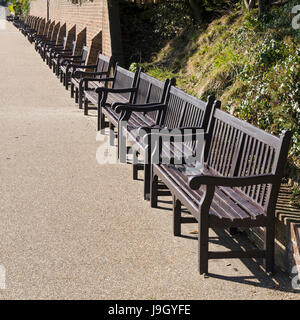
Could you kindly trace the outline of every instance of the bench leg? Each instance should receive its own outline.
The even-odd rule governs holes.
[[[137,180],[138,178],[138,151],[133,150],[133,180]]]
[[[149,163],[145,163],[144,166],[144,199],[148,201],[149,199],[150,201],[150,182],[151,184],[150,177],[150,173],[151,167]]]
[[[88,115],[88,101],[86,98],[84,101],[84,115]]]
[[[114,125],[111,123],[109,123],[109,137],[110,145],[112,146],[116,145],[114,144],[115,138]]]
[[[153,175],[151,181],[150,198],[150,204],[152,208],[156,208],[157,207],[158,193],[157,191],[158,187],[158,177],[155,175]]]
[[[74,86],[72,82],[71,87],[71,88],[70,92],[71,98],[74,98]]]
[[[208,231],[209,231],[208,227],[207,218],[200,215],[199,221],[198,224],[198,233],[199,231],[198,238],[199,266],[199,270],[200,274],[207,274],[208,272]]]
[[[209,228],[209,221],[208,223],[209,216],[209,212],[215,189],[215,186],[211,185],[206,185],[206,191],[204,197],[201,202],[199,215],[198,226],[198,248],[199,266],[199,270],[200,274],[208,274],[208,262]]]
[[[102,114],[101,107],[98,106],[98,114],[97,112],[98,118],[98,131],[101,131],[102,134],[104,134],[105,126],[105,116]]]
[[[144,169],[144,199],[146,200],[150,200],[150,193],[151,175],[151,149],[151,139],[150,139],[146,148],[145,149]]]
[[[274,241],[275,237],[275,223],[273,220],[272,222],[268,224],[268,225],[265,229],[265,245],[266,255],[265,264],[266,272],[273,274],[274,272],[274,255],[275,245]]]
[[[69,74],[67,71],[65,74],[65,89],[68,90],[69,86]]]
[[[79,105],[79,109],[82,109],[83,95],[83,90],[80,86],[79,89],[79,97],[78,98],[79,102],[78,100]]]
[[[174,236],[180,236],[181,234],[181,203],[174,195],[173,198],[173,232]]]
[[[78,103],[79,99],[79,91],[77,87],[75,90],[75,103]],[[74,88],[74,85],[73,86]]]

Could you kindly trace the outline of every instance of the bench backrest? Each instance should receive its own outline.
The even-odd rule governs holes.
[[[137,91],[134,97],[134,104],[159,103],[165,103],[166,97],[168,93],[169,88],[170,84],[170,80],[168,79],[164,82],[157,79],[143,72],[140,72],[137,82]],[[151,120],[155,123],[159,122],[158,121],[158,117],[159,113],[155,111],[153,112],[148,112],[145,116]],[[172,80],[172,83],[175,83],[175,80]]]
[[[160,120],[160,125],[164,126],[170,129],[182,127],[197,127],[202,128],[206,131],[209,121],[214,101],[214,97],[209,95],[207,103],[197,98],[186,93],[180,89],[175,87],[176,86],[171,86],[167,100],[167,107],[165,112]]]
[[[205,148],[205,159],[210,169],[216,174],[224,176],[248,176],[262,174],[276,174],[279,184],[282,177],[288,151],[290,138],[290,132],[286,132],[279,138],[264,131],[256,127],[221,110],[215,109],[214,113],[211,120],[207,142]],[[271,189],[269,185],[261,185],[248,187],[234,188],[255,205],[266,211],[269,202]]]
[[[43,35],[44,33],[45,26],[46,22],[45,24],[45,19],[41,19],[39,24],[38,27],[37,34],[39,35]]]
[[[42,35],[47,36],[48,36],[49,28],[51,24],[51,22],[52,21],[48,20],[45,25],[44,29],[42,33]]]
[[[116,89],[127,88],[136,88],[137,84],[137,79],[140,72],[138,70],[134,73],[121,67],[117,65],[116,66],[114,74],[114,79],[113,83],[112,88]],[[134,93],[122,93],[121,95],[123,96],[131,102],[132,102],[134,97]]]
[[[66,49],[67,39],[67,37],[64,37],[63,40],[63,48]]]
[[[56,44],[59,45],[63,44],[64,48],[65,48],[67,39],[66,34],[66,23],[64,23],[64,24],[60,26],[57,38]]]
[[[84,64],[87,58],[88,54],[88,47],[86,46],[84,46],[82,50],[81,59],[83,61],[82,64]]]
[[[51,36],[51,41],[55,41],[56,42],[57,40],[60,27],[60,22],[59,22],[54,26]]]
[[[215,102],[214,96],[209,96],[207,102],[201,100],[184,92],[181,89],[171,86],[167,99],[167,108],[162,114],[159,125],[167,129],[190,128],[197,128],[202,129],[207,132],[210,119],[214,109],[220,107],[220,102]],[[173,145],[174,151],[177,150],[177,155],[184,156],[195,154],[197,160],[200,160],[201,154],[196,155],[196,151],[199,147],[203,150],[202,146],[198,146],[198,141],[191,136],[188,138],[186,137]],[[170,138],[172,137],[172,132]]]
[[[71,55],[75,55],[76,41],[75,39],[73,42],[72,40],[71,51],[72,52]]]
[[[47,39],[51,39],[53,31],[55,25],[55,21],[53,21],[49,26],[48,28],[47,35],[46,34]]]
[[[54,27],[55,27],[55,21],[53,21],[49,26],[48,32],[47,35],[47,39],[51,39]]]
[[[41,25],[43,20],[42,18],[38,18],[36,21],[34,28],[36,32],[38,32],[40,27],[40,23]]]
[[[112,58],[110,57],[108,57],[100,53],[98,55],[97,61],[97,65],[96,72],[105,72],[106,74],[96,76],[96,78],[104,78],[108,76],[109,76],[111,70],[112,64]]]

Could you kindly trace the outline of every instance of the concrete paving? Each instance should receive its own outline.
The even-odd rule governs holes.
[[[5,299],[299,299],[300,295],[291,291],[291,280],[278,270],[275,277],[268,277],[258,263],[250,260],[212,260],[209,264],[211,275],[207,278],[199,275],[197,269],[197,244],[196,225],[183,226],[184,237],[173,237],[172,232],[172,213],[169,198],[160,203],[161,209],[152,209],[142,196],[143,181],[132,181],[131,165],[109,164],[100,165],[96,160],[96,154],[100,144],[96,139],[96,122],[94,116],[84,117],[57,79],[43,62],[23,35],[9,23],[5,23],[5,28],[0,29],[0,228],[0,273],[6,271],[5,288],[0,289],[0,298]],[[229,247],[239,242],[251,245],[241,234],[232,240],[225,234],[211,232],[211,249],[217,250],[222,243]]]

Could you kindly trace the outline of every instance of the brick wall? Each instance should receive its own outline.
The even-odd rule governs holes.
[[[113,10],[113,18],[109,8],[118,6],[117,1],[111,0],[95,0],[91,1],[87,0],[80,0],[78,4],[74,4],[69,0],[50,0],[49,17],[51,20],[60,21],[62,24],[66,22],[67,31],[74,25],[76,24],[76,32],[77,34],[85,28],[87,28],[87,44],[90,48],[92,39],[102,30],[102,51],[106,56],[114,55],[116,60],[122,60],[122,52],[120,30],[115,28],[116,22],[111,20],[116,18],[116,10]],[[47,0],[32,0],[31,4],[30,15],[43,17],[47,18]],[[111,25],[113,25],[113,32],[111,32]],[[110,1],[110,6],[108,6],[108,1]]]

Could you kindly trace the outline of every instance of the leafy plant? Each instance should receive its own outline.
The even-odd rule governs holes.
[[[8,8],[10,12],[14,12],[17,16],[23,15],[27,15],[29,13],[30,7],[30,1],[32,0],[11,0],[9,5]]]

